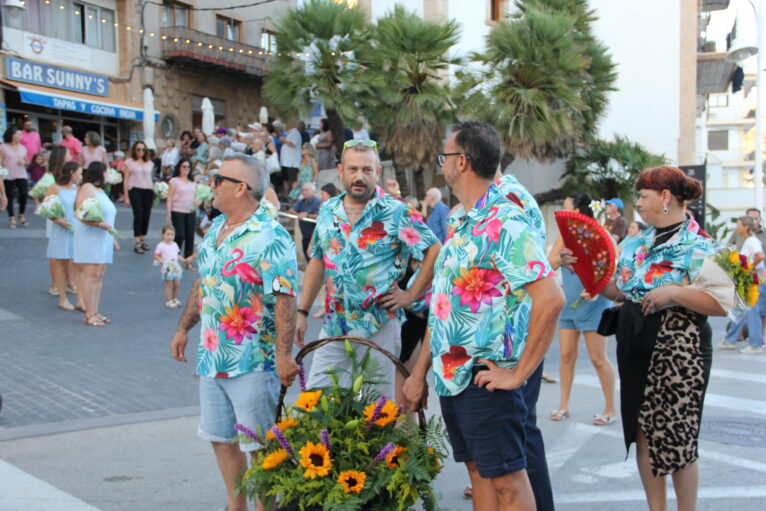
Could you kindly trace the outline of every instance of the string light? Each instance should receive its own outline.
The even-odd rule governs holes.
[[[166,41],[171,38],[174,43],[178,44],[182,43],[186,45],[195,45],[199,48],[204,48],[206,45],[208,50],[215,50],[232,53],[243,55],[256,56],[274,56],[275,54],[280,57],[285,56],[300,58],[312,56],[309,52],[275,52],[262,49],[250,49],[230,47],[197,41],[190,39],[170,36],[153,32],[146,32],[144,28],[120,23],[116,21],[112,21],[104,17],[99,18],[95,15],[84,10],[80,6],[76,6],[70,11],[76,16],[86,15],[88,20],[100,20],[103,25],[110,23],[116,29],[124,28],[127,32],[137,31],[140,35],[147,35],[152,38],[159,37],[162,41]],[[51,2],[53,0],[43,0],[44,4],[58,6],[59,10],[65,10],[68,8],[66,3]],[[332,51],[330,56],[343,58],[354,53],[351,51]]]

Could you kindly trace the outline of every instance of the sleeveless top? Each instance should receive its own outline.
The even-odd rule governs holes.
[[[192,210],[192,203],[194,199],[196,187],[196,183],[192,181],[186,182],[179,177],[175,177],[170,180],[170,184],[172,185],[172,198],[171,211],[181,213],[190,213]]]
[[[128,184],[128,189],[136,188],[143,189],[153,189],[152,174],[154,167],[152,160],[146,162],[129,159],[125,161],[125,166],[130,172]]]
[[[27,171],[26,167],[22,162],[26,159],[27,153],[26,147],[21,144],[16,144],[15,149],[13,144],[9,144],[3,143],[0,147],[4,154],[4,158],[2,164],[8,171],[8,176],[6,179],[12,180],[17,179],[27,179]]]

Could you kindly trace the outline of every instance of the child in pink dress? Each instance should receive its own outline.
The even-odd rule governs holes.
[[[182,303],[177,299],[183,272],[182,267],[179,261],[184,262],[188,261],[180,256],[180,247],[174,242],[175,234],[175,229],[170,225],[165,225],[162,229],[162,240],[157,246],[154,252],[154,259],[161,267],[161,273],[162,279],[165,283],[165,287],[166,307],[173,308],[179,307]]]

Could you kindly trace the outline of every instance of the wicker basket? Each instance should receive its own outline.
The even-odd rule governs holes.
[[[364,345],[381,353],[387,357],[396,367],[398,372],[407,378],[410,374],[406,367],[393,354],[377,345],[376,343],[368,339],[360,337],[331,337],[314,341],[305,345],[294,358],[299,364],[306,355],[332,342],[344,342],[347,340],[352,343]],[[276,421],[281,420],[283,414],[286,410],[284,404],[284,399],[288,388],[283,385],[281,388],[276,413]],[[424,430],[426,422],[425,415],[421,407],[417,412],[419,427]]]

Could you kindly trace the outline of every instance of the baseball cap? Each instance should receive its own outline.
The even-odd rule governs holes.
[[[616,206],[621,210],[625,209],[624,208],[623,202],[621,199],[617,198],[613,198],[606,201],[604,202],[607,204],[612,204]]]

